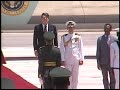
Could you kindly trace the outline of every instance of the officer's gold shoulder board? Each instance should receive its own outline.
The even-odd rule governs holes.
[[[38,49],[41,49],[45,47],[46,46],[43,46]]]
[[[67,36],[69,34],[64,34],[64,36]]]
[[[61,38],[68,35],[69,34],[65,34],[61,36]]]
[[[62,37],[65,36],[69,35],[68,34],[64,34],[63,36],[62,34]]]
[[[59,47],[55,46],[53,47],[57,49]]]
[[[80,36],[80,34],[76,33],[74,34]]]
[[[53,46],[56,48],[57,48],[57,46]]]

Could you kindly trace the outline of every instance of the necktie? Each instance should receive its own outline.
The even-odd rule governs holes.
[[[106,43],[108,40],[108,35],[106,35]]]
[[[47,32],[47,25],[44,25],[44,32]]]
[[[107,34],[106,36],[106,41],[109,46],[109,38]]]

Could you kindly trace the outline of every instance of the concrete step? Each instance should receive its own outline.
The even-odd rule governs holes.
[[[2,26],[2,32],[10,32],[8,31],[13,30],[13,33],[16,29],[17,31],[20,30],[20,32],[27,32],[25,31],[29,32],[33,32],[34,26],[38,24],[23,24],[21,25],[10,25]],[[83,23],[77,23],[76,27],[74,28],[79,30],[82,31],[101,31],[103,28],[105,24],[106,23],[85,23],[87,24]],[[56,25],[56,26],[58,30],[59,31],[63,31],[61,30],[65,31],[66,29],[65,23],[61,23],[63,24],[53,24]],[[112,28],[118,28],[119,27],[119,23],[112,23],[110,24],[114,27]]]

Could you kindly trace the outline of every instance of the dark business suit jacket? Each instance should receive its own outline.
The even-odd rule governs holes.
[[[113,89],[115,88],[115,81],[114,74],[111,68],[110,67],[110,44],[114,42],[116,39],[114,37],[110,36],[109,44],[107,44],[107,41],[105,35],[102,35],[104,36],[99,37],[97,41],[97,50],[96,55],[97,59],[97,63],[100,67],[102,72],[103,78],[103,82],[105,90],[106,89],[110,89],[108,88]],[[109,70],[110,81],[109,83],[108,79],[108,72]]]
[[[45,46],[45,42],[43,36],[44,35],[43,26],[42,24],[38,24],[40,25],[36,25],[34,28],[33,40],[33,44],[34,50],[38,50],[40,47]],[[55,46],[59,46],[58,45],[57,33],[56,26],[49,24],[48,25],[48,31],[52,31],[53,32],[55,36],[54,43]]]
[[[112,36],[110,36],[110,41],[109,42],[110,44],[108,45],[105,39],[105,35],[104,35],[100,37],[99,37],[97,41],[97,51],[96,52],[97,64],[102,65],[110,65],[110,49],[109,45],[113,42],[117,39],[116,38]]]

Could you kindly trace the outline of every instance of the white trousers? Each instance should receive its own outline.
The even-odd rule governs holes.
[[[65,68],[71,71],[71,75],[69,80],[70,82],[70,86],[67,88],[72,89],[77,89],[78,80],[78,76],[79,66],[79,61],[78,60],[74,60],[74,63],[70,64],[71,63],[65,63]]]
[[[115,81],[115,89],[119,89],[119,69],[114,69]]]
[[[39,77],[39,81],[41,85],[43,84],[43,80],[40,78]]]

